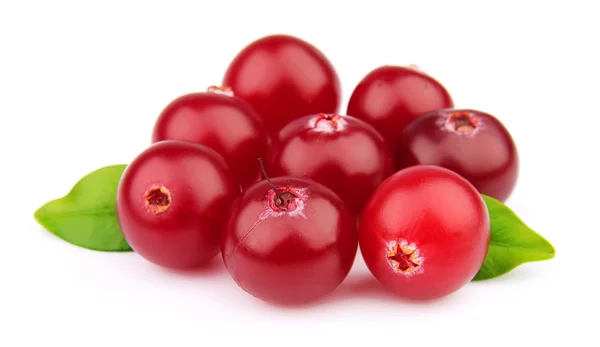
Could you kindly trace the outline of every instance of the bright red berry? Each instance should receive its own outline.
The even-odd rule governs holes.
[[[358,246],[356,222],[341,200],[333,191],[314,181],[296,177],[281,177],[272,179],[272,185],[267,181],[262,181],[245,190],[232,206],[228,223],[224,233],[221,253],[226,267],[237,284],[248,293],[266,302],[281,305],[298,305],[319,299],[333,291],[347,276],[353,264]]]
[[[278,133],[269,149],[269,171],[272,176],[296,176],[310,178],[330,188],[343,200],[354,215],[358,216],[367,200],[378,185],[393,172],[393,158],[383,138],[371,125],[354,117],[324,113],[306,116],[291,122]]]
[[[268,141],[267,131],[261,118],[253,108],[243,100],[234,96],[232,91],[225,88],[210,87],[207,92],[190,93],[177,98],[167,105],[160,114],[153,129],[152,142],[156,142],[164,140],[186,140],[205,145],[219,153],[226,161],[242,186],[246,186],[260,180],[260,171],[256,164],[256,159],[265,155]]]
[[[222,229],[225,222],[228,209],[240,192],[239,186],[223,158],[214,151],[205,146],[185,141],[167,140],[152,145],[142,152],[128,165],[121,178],[117,194],[117,214],[119,223],[126,239],[135,252],[150,261],[160,266],[172,268],[188,268],[203,265],[218,254]]]
[[[425,300],[442,297],[454,292],[466,284],[476,275],[486,256],[490,240],[490,226],[489,215],[483,199],[474,187],[466,180],[452,171],[436,166],[419,165],[399,171],[388,178],[379,186],[368,202],[361,217],[359,231],[359,240],[361,252],[367,266],[374,276],[386,287],[404,298]]]
[[[382,66],[368,73],[355,88],[350,98],[346,114],[365,120],[374,126],[383,136],[390,147],[394,145],[406,126],[413,120],[426,112],[438,109],[453,107],[453,102],[449,93],[441,83],[414,67],[390,66]]]
[[[275,133],[282,127],[294,119],[307,115],[321,112],[330,113],[337,112],[340,103],[341,95],[339,78],[334,68],[322,52],[312,45],[298,38],[287,35],[271,35],[259,39],[251,43],[238,53],[228,67],[223,80],[223,85],[232,88],[235,94],[249,102],[263,118],[270,132]]]
[[[442,166],[456,172],[465,178],[478,189],[480,193],[490,196],[501,201],[507,201],[517,183],[519,167],[517,148],[509,132],[501,122],[491,115],[480,111],[464,109],[434,110],[411,123],[399,140],[396,149],[396,167],[400,169],[414,165],[423,164]]]

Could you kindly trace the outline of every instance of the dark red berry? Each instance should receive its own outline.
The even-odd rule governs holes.
[[[121,178],[118,189],[116,206],[119,224],[127,241],[136,253],[159,266],[173,268],[188,268],[203,265],[218,254],[222,232],[228,209],[240,192],[239,186],[223,158],[213,150],[205,146],[185,141],[167,140],[152,145],[142,152],[128,165]]]
[[[475,276],[486,257],[490,240],[490,223],[487,208],[481,196],[469,182],[457,174],[442,167],[419,165],[397,172],[384,181],[373,194],[365,208],[360,220],[359,237],[361,253],[369,270],[384,286],[404,298],[425,300],[446,296],[461,288]]]
[[[324,113],[308,116],[293,121],[281,130],[269,150],[269,171],[272,176],[296,176],[310,178],[330,188],[343,200],[354,215],[358,216],[367,200],[378,185],[393,172],[393,158],[381,135],[369,124],[354,117]]]
[[[332,65],[324,55],[314,46],[298,38],[287,35],[272,35],[258,39],[247,46],[233,59],[224,76],[223,85],[232,88],[235,94],[249,102],[263,118],[270,132],[274,134],[282,127],[292,120],[307,115],[321,112],[330,113],[337,112],[341,97],[340,84],[338,76]]]
[[[251,106],[243,100],[234,96],[232,91],[225,88],[210,87],[207,92],[190,93],[179,97],[166,106],[159,116],[153,129],[152,142],[156,142],[164,140],[186,140],[205,145],[218,152],[226,161],[243,187],[260,180],[260,172],[256,164],[256,159],[265,155],[268,141],[267,131],[261,118]]]
[[[518,153],[514,142],[508,131],[498,119],[486,113],[474,110],[462,109],[434,110],[411,123],[399,140],[396,151],[396,168],[400,169],[414,165],[423,164],[442,166],[456,172],[468,180],[482,193],[501,201],[506,201],[511,194],[517,182],[519,167]]]
[[[356,222],[341,200],[333,191],[314,181],[296,177],[281,177],[272,179],[273,188],[268,181],[262,181],[245,190],[232,206],[230,216],[224,234],[221,253],[227,269],[237,284],[248,293],[266,302],[281,305],[294,305],[306,303],[319,299],[333,291],[347,276],[353,264],[357,250],[357,239]]]
[[[441,83],[414,67],[390,66],[382,66],[368,73],[355,88],[350,98],[346,114],[365,120],[374,126],[383,136],[388,144],[393,147],[403,130],[410,122],[426,112],[438,109],[453,107],[453,102],[449,93]]]

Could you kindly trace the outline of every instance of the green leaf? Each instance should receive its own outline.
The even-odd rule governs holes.
[[[555,255],[555,249],[546,239],[527,226],[513,211],[501,202],[493,198],[483,195],[483,198],[488,208],[491,224],[491,238],[489,250],[482,266],[476,275],[473,280],[478,281],[490,279],[506,274],[518,266],[525,263],[552,259]]]
[[[80,179],[66,196],[49,202],[40,207],[34,214],[36,221],[52,234],[76,246],[99,251],[123,252],[132,250],[126,241],[119,226],[116,214],[116,194],[119,181],[126,166],[121,164],[104,167],[92,172]]]

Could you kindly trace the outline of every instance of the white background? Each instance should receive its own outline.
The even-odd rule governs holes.
[[[56,1],[2,1],[0,8],[0,170],[2,189],[0,200],[0,346],[103,346],[340,345],[353,341],[371,346],[496,345],[538,346],[552,342],[597,346],[598,273],[599,153],[599,24],[593,1],[556,1],[487,2],[363,1],[350,5],[348,1],[286,1],[94,2]],[[351,275],[327,301],[301,309],[282,309],[263,304],[237,288],[217,260],[209,271],[181,273],[159,269],[132,253],[110,254],[79,249],[55,238],[34,222],[33,211],[47,201],[64,195],[80,177],[102,166],[128,162],[149,144],[151,127],[158,113],[172,98],[219,83],[228,63],[242,47],[261,36],[276,33],[294,34],[318,46],[335,65],[343,85],[342,113],[354,86],[367,72],[383,64],[417,64],[448,87],[458,107],[478,108],[498,116],[513,134],[521,154],[521,176],[509,204],[526,223],[550,240],[557,249],[555,260],[527,264],[496,280],[471,284],[441,301],[419,304],[399,301],[376,285],[359,257]]]

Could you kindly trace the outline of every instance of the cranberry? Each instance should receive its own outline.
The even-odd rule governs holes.
[[[269,156],[268,168],[272,176],[294,176],[310,178],[330,188],[343,200],[354,215],[358,216],[367,200],[378,185],[394,171],[393,157],[386,145],[382,136],[369,124],[356,118],[342,115],[321,113],[316,115],[306,116],[291,122],[279,132],[268,152]]]
[[[399,140],[397,145],[396,156],[396,165],[398,169],[419,164],[425,164],[442,166],[454,171],[470,181],[481,193],[495,198],[501,201],[506,201],[511,194],[516,184],[519,167],[517,150],[511,135],[500,121],[491,115],[476,110],[458,109],[447,109],[430,112],[411,123]]]
[[[260,180],[260,171],[255,164],[257,158],[264,156],[267,148],[268,136],[262,119],[250,105],[243,100],[234,96],[232,91],[225,88],[210,87],[207,92],[190,93],[179,97],[166,106],[159,116],[153,129],[152,142],[156,142],[164,140],[187,140],[208,146],[218,152],[226,161],[243,187]]]
[[[368,73],[355,88],[348,103],[347,114],[364,120],[372,124],[384,137],[390,146],[394,145],[404,129],[410,122],[426,112],[437,109],[453,107],[453,102],[449,93],[442,84],[413,66],[408,67],[396,66],[382,66]]]
[[[239,186],[223,158],[210,148],[187,141],[167,140],[152,145],[142,152],[128,165],[121,178],[117,194],[117,215],[120,226],[128,243],[141,256],[158,265],[171,268],[188,268],[202,265],[218,254],[222,229],[226,219],[228,208],[240,192]]]
[[[262,181],[245,190],[232,206],[229,220],[225,229],[221,252],[225,266],[237,284],[248,293],[266,302],[279,305],[297,305],[315,301],[333,291],[347,276],[355,260],[358,244],[355,220],[337,195],[325,186],[311,180],[297,177],[280,177],[267,181]]]
[[[341,92],[339,78],[331,63],[316,47],[298,38],[287,35],[272,35],[258,39],[247,46],[233,59],[224,76],[223,85],[232,88],[236,95],[248,101],[262,116],[270,132],[275,133],[282,127],[292,120],[303,116],[320,112],[332,113],[337,112],[341,98]]]
[[[490,220],[484,200],[473,186],[459,175],[447,169],[437,166],[419,165],[399,171],[384,181],[370,198],[361,217],[359,232],[360,249],[368,269],[385,287],[405,298],[422,300],[439,298],[451,294],[466,284],[476,275],[486,256],[490,239]]]

